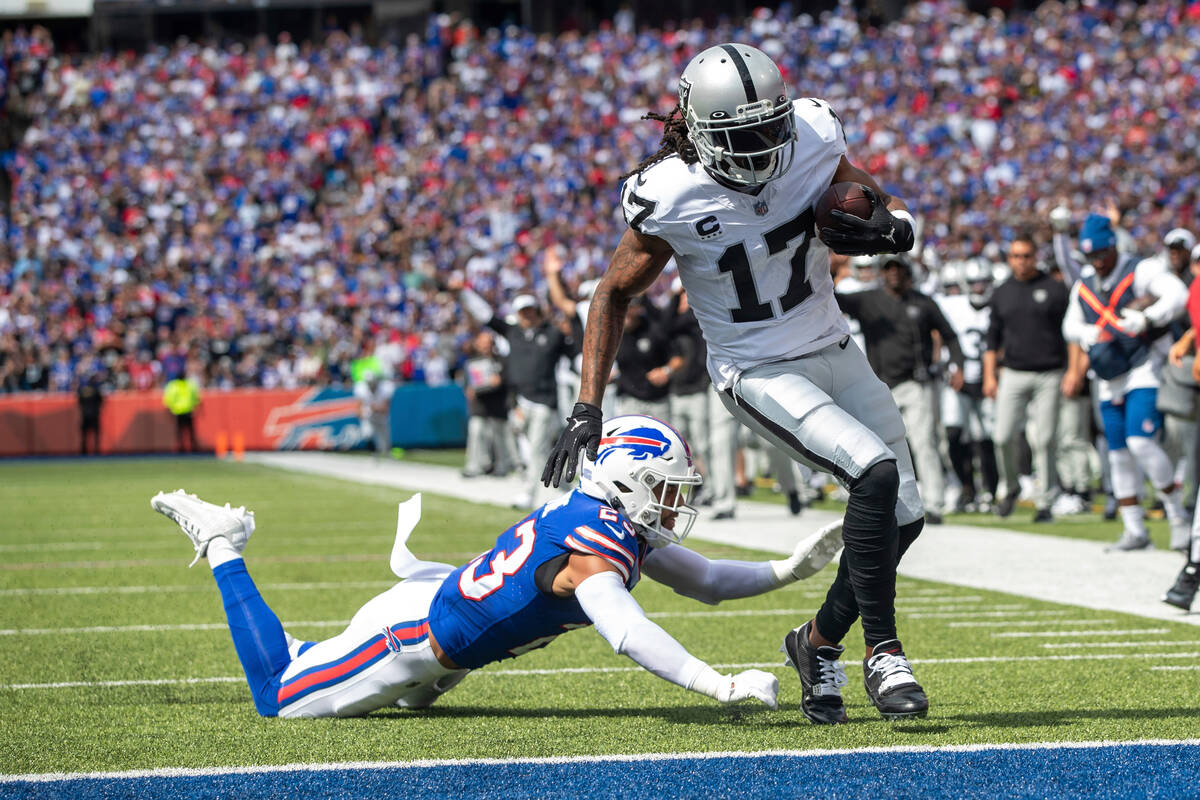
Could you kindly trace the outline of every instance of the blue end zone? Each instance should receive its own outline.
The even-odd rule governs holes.
[[[658,757],[645,760],[454,764],[440,766],[228,774],[197,776],[75,779],[47,782],[0,783],[0,797],[93,800],[123,798],[362,798],[531,798],[558,797],[651,798],[769,797],[840,798],[848,797],[1007,798],[1087,797],[1124,798],[1183,798],[1200,796],[1200,745],[1116,745],[1111,747],[1012,749],[975,751],[875,752],[830,755],[693,758]]]

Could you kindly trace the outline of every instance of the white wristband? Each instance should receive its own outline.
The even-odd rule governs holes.
[[[907,210],[899,209],[900,210],[890,211],[893,217],[907,221],[912,229],[915,231],[915,220]]]
[[[714,699],[718,699],[721,688],[729,680],[729,676],[722,675],[708,665],[704,666],[686,688]]]

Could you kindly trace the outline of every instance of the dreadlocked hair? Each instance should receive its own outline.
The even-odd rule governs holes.
[[[639,173],[673,155],[678,154],[685,164],[695,164],[699,159],[695,147],[687,136],[687,126],[681,106],[677,104],[671,112],[666,115],[650,112],[641,118],[662,122],[664,127],[659,149],[640,163],[632,170],[621,176],[622,180]]]

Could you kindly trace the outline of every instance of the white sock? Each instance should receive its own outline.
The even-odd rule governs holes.
[[[1190,550],[1190,563],[1200,563],[1200,536],[1193,535]]]
[[[1158,495],[1163,502],[1166,515],[1170,522],[1177,522],[1186,519],[1186,513],[1184,509],[1181,497],[1183,491],[1175,490],[1173,486],[1171,490],[1158,490]]]
[[[223,536],[214,538],[209,542],[206,555],[211,568],[215,568],[223,564],[236,559],[241,559],[242,555],[237,551],[229,540]]]
[[[1144,510],[1140,505],[1136,503],[1132,505],[1125,505],[1119,506],[1120,515],[1126,532],[1137,538],[1144,538],[1148,535],[1144,522]]]

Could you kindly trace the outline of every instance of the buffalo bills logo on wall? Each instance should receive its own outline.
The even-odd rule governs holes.
[[[664,455],[670,447],[670,442],[662,432],[650,427],[639,427],[616,433],[601,439],[596,463],[601,464],[611,455],[619,451],[626,451],[633,460],[645,460]]]

